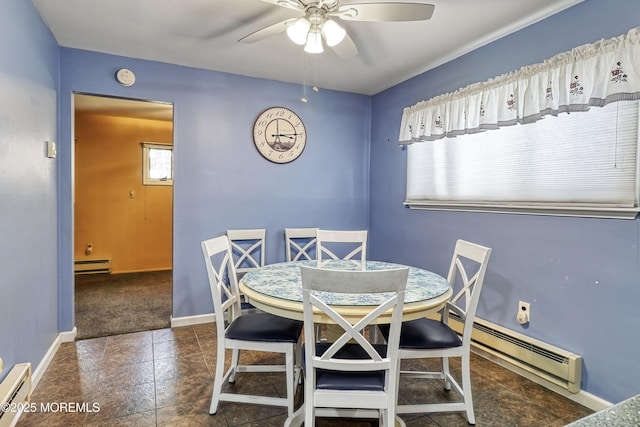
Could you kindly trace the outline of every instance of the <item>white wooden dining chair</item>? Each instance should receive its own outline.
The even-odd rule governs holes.
[[[361,263],[363,270],[365,267],[367,244],[367,230],[325,230],[319,229],[316,233],[317,239],[316,246],[316,250],[318,265],[321,265],[323,261],[340,259],[347,260],[351,260]]]
[[[266,237],[266,229],[231,229],[226,231],[227,236],[231,244],[232,253],[235,269],[239,278],[248,272],[265,265],[265,259],[266,247],[265,243]]]
[[[238,279],[240,279],[248,272],[265,265],[265,260],[266,246],[265,242],[266,238],[266,229],[230,229],[226,233],[231,245],[232,258]],[[251,312],[258,311],[241,293],[242,299],[241,303],[242,309]]]
[[[371,271],[343,271],[301,266],[301,275],[303,290],[304,326],[304,370],[305,376],[304,395],[305,427],[314,427],[316,416],[331,417],[378,417],[381,426],[395,426],[395,409],[399,369],[398,350],[399,332],[408,272],[408,268]],[[361,294],[381,294],[380,305],[358,312],[353,312],[346,318],[331,306],[331,296],[338,293]],[[377,322],[380,316],[392,312],[387,344],[373,344],[365,338],[364,328]],[[318,342],[314,322],[321,320],[320,313],[329,318],[342,333],[333,343]]]
[[[303,325],[301,321],[293,320],[261,312],[249,315],[241,309],[239,289],[229,241],[226,235],[201,242],[212,296],[217,334],[217,354],[210,414],[216,414],[220,401],[237,402],[278,406],[286,407],[290,416],[293,412],[295,392],[299,379],[300,369],[296,367],[296,360],[300,361],[300,338]],[[222,392],[223,385],[227,380],[231,383],[235,383],[237,372],[284,372],[286,377],[286,397],[267,396]],[[264,352],[283,353],[285,361],[285,365],[239,365],[240,350],[251,350]],[[225,355],[227,349],[232,351],[230,367],[225,371]],[[228,326],[224,325],[228,318]]]
[[[316,248],[316,233],[319,228],[285,228],[285,239],[286,261],[313,260],[317,258],[314,252]]]
[[[436,372],[408,371],[401,371],[400,378],[437,379],[444,380],[444,388],[448,391],[453,386],[463,399],[444,403],[398,403],[398,414],[466,411],[468,424],[475,424],[471,386],[470,369],[470,345],[475,315],[488,263],[492,249],[462,240],[457,240],[448,276],[448,281],[454,289],[454,295],[444,308],[440,320],[424,318],[402,323],[399,355],[401,360],[412,359],[437,358],[441,359],[441,370]],[[462,386],[449,371],[449,357],[461,357]],[[463,324],[461,336],[449,325],[449,321],[453,316]],[[383,325],[382,328],[383,336],[387,334]]]
[[[366,258],[367,240],[368,234],[367,230],[326,230],[318,229],[316,233],[317,238],[316,245],[317,262],[319,267],[328,261],[340,259],[354,261],[363,271],[366,267]],[[378,329],[375,327],[369,327],[370,332],[376,341],[378,337]],[[321,337],[321,332],[324,328],[318,324],[318,337]],[[326,335],[330,335],[329,330]],[[326,336],[321,339],[327,339]]]

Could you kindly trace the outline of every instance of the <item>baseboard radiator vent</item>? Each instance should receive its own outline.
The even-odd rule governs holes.
[[[0,384],[0,408],[4,408],[9,409],[0,411],[0,427],[5,427],[14,426],[17,421],[17,417],[21,414],[21,409],[25,407],[30,398],[32,389],[31,374],[31,363],[21,363],[14,366]]]
[[[582,356],[567,351],[479,318],[475,319],[472,335],[472,345],[492,355],[500,358],[516,366],[542,378],[573,393],[578,393],[581,388],[582,364]],[[451,313],[450,318],[450,326],[460,334],[462,330],[462,323],[460,318]]]
[[[111,273],[111,258],[106,258],[102,259],[80,260],[75,260],[75,274],[88,274],[107,273]]]

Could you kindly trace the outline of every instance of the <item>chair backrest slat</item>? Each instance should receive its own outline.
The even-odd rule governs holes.
[[[237,273],[242,274],[265,265],[265,247],[266,229],[236,229],[234,230],[227,230],[226,234],[230,242],[231,246],[232,259],[234,260],[234,266]]]
[[[286,261],[310,260],[317,259],[313,251],[316,249],[316,233],[319,228],[285,228],[285,239]]]
[[[472,320],[464,323],[463,340],[471,340],[471,330],[475,316],[491,252],[491,248],[486,247],[463,240],[457,240],[448,276],[448,281],[456,293],[449,301],[443,313],[443,321],[447,323],[449,311],[453,311],[464,320],[468,319]]]
[[[319,265],[326,260],[333,260],[340,259],[357,261],[361,264],[363,269],[365,268],[368,230],[325,230],[319,229],[316,234],[317,238],[316,247],[317,260]]]

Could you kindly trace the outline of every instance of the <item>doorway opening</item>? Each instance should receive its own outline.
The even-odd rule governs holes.
[[[74,209],[75,321],[78,332],[77,339],[100,337],[169,327],[172,310],[173,180],[173,104],[109,97],[87,94],[74,94]]]

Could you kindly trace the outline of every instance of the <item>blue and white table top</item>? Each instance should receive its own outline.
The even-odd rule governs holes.
[[[300,265],[317,266],[317,261],[301,261],[272,264],[250,272],[245,275],[241,281],[243,292],[247,293],[247,289],[254,291],[249,294],[255,295],[259,294],[269,297],[298,303],[302,303],[302,290],[300,270]],[[450,286],[445,278],[433,272],[415,267],[409,267],[409,271],[405,296],[405,304],[416,303],[436,299],[450,292]],[[377,305],[382,297],[378,295],[332,294],[328,296],[331,305],[348,306],[358,306]],[[338,260],[332,260],[322,264],[323,268],[346,270],[361,270],[360,264],[352,261]],[[400,264],[376,261],[366,261],[366,270],[381,270],[408,267]]]

